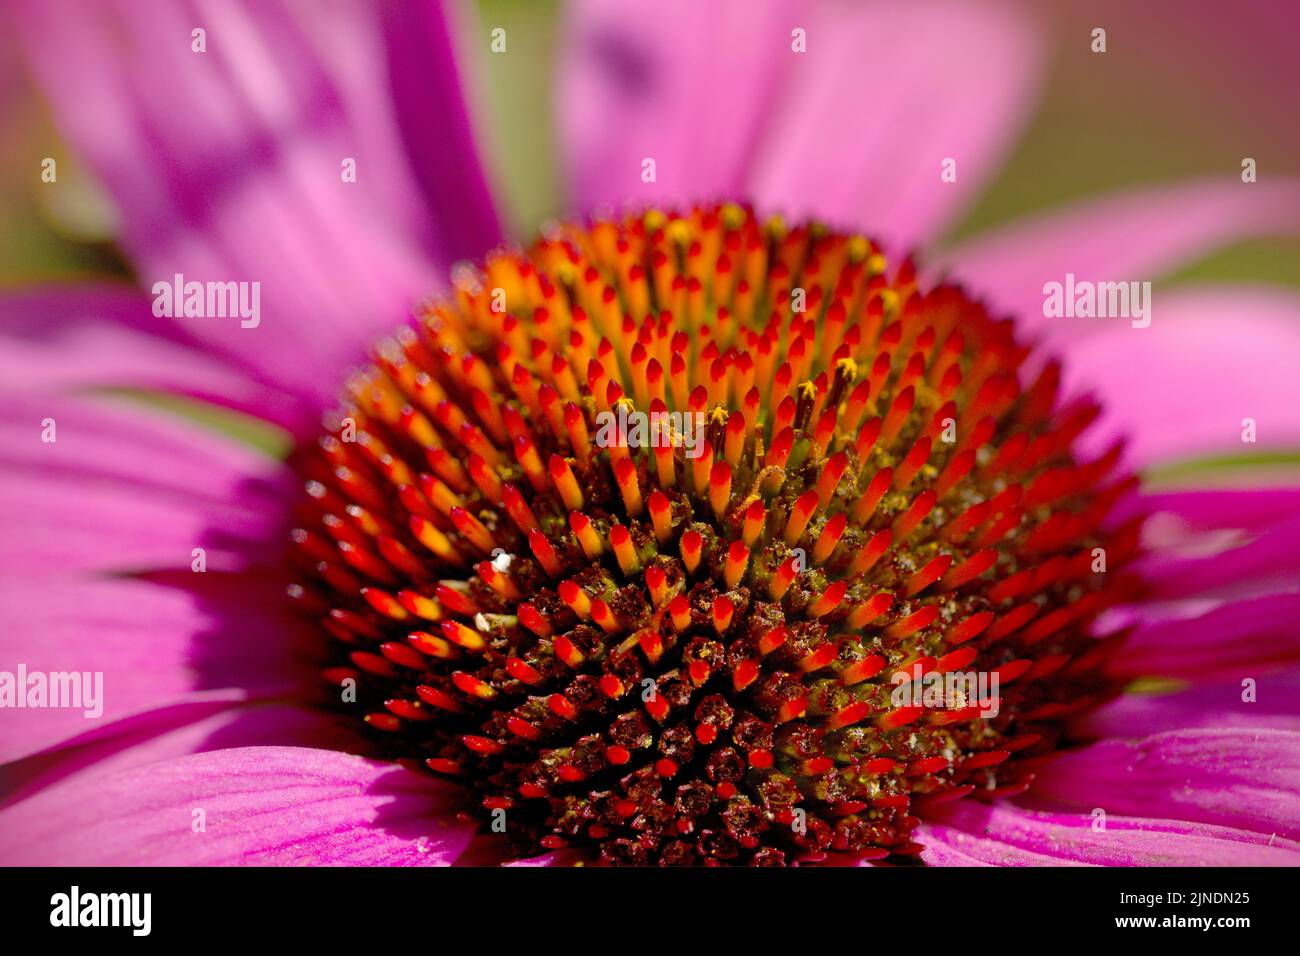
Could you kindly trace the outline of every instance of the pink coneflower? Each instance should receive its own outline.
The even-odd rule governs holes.
[[[582,206],[633,208],[553,225],[526,250],[501,244],[439,8],[404,7],[383,20],[359,5],[325,18],[264,4],[205,12],[206,51],[193,52],[189,15],[93,5],[73,19],[32,3],[15,17],[58,117],[117,198],[140,281],[261,281],[260,321],[155,318],[150,297],[123,288],[29,292],[6,301],[5,632],[0,671],[104,673],[104,715],[90,732],[80,710],[6,710],[0,860],[27,863],[1296,863],[1296,489],[1141,492],[1132,474],[1163,458],[1239,448],[1245,419],[1269,443],[1300,437],[1281,357],[1298,353],[1295,298],[1259,288],[1168,293],[1149,329],[1109,320],[1043,327],[1043,282],[1148,276],[1218,238],[1294,227],[1295,186],[1197,183],[1115,199],[952,252],[949,280],[920,276],[903,250],[930,240],[1006,145],[1036,78],[1032,31],[1001,7],[763,8],[721,60],[680,46],[738,7],[577,6],[561,94]],[[270,458],[138,401],[141,392],[177,394],[262,418],[293,436],[288,454]],[[844,139],[846,92],[862,36],[881,36],[873,110],[905,120]],[[997,701],[920,697],[925,679],[966,673],[997,677]],[[672,441],[646,446],[600,430],[637,414],[680,417]],[[789,44],[793,27],[827,43],[824,55],[771,63]],[[1124,693],[1139,676],[1181,681],[1172,694]],[[972,48],[991,69],[981,81],[956,66]],[[938,163],[954,154],[971,174],[942,184]],[[899,705],[897,672],[916,678],[917,696]],[[834,124],[843,141],[830,151],[812,134]]]

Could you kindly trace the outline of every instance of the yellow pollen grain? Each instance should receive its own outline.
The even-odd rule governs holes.
[[[899,297],[897,292],[891,288],[886,288],[881,291],[882,305],[884,312],[887,317],[891,317],[897,312],[899,305]]]
[[[744,209],[735,203],[728,203],[722,207],[720,217],[723,225],[730,229],[737,229],[744,223],[746,216]]]

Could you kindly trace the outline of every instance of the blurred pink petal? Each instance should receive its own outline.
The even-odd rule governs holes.
[[[457,236],[495,235],[495,225],[434,221],[434,249],[405,231],[418,190],[401,164],[396,125],[382,137],[372,117],[353,124],[341,84],[359,79],[353,58],[339,77],[329,71],[341,42],[375,33],[375,9],[359,5],[342,9],[343,17],[319,17],[306,6],[225,4],[207,9],[200,19],[167,2],[143,4],[120,2],[82,4],[74,16],[35,1],[15,9],[14,17],[43,88],[71,142],[97,171],[123,211],[124,243],[146,288],[180,273],[189,281],[260,281],[262,321],[256,328],[241,328],[238,318],[156,319],[160,327],[175,322],[213,350],[269,377],[297,393],[328,402],[341,372],[371,337],[400,323],[414,302],[435,287],[448,261],[468,251]],[[449,117],[444,147],[458,160],[443,172],[445,190],[469,197],[483,186],[471,143],[465,141],[459,83],[451,62],[432,58],[423,65],[421,94],[429,114]],[[191,51],[191,34],[198,18],[207,32],[207,53]],[[343,159],[357,159],[356,183],[341,181]]]
[[[1109,662],[1113,674],[1124,677],[1161,676],[1195,680],[1209,680],[1226,676],[1254,677],[1263,671],[1300,663],[1300,593],[1287,593],[1228,603],[1198,617],[1164,620],[1138,627],[1125,643],[1122,652]]]
[[[305,633],[304,625],[283,600],[283,584],[274,578],[263,581],[211,573],[189,575],[195,582],[182,589],[131,578],[78,580],[66,577],[6,576],[0,584],[0,612],[8,624],[0,636],[0,669],[13,674],[24,664],[28,673],[77,672],[102,674],[102,717],[85,717],[85,708],[7,708],[0,729],[0,762],[29,755],[72,739],[101,736],[114,721],[188,699],[194,691],[222,691],[220,699],[233,701],[291,695],[301,698],[318,680],[294,649]]]
[[[280,565],[293,478],[280,463],[249,448],[200,429],[194,423],[123,400],[7,396],[7,414],[0,426],[0,520],[5,527],[0,566],[5,572],[48,570],[64,574],[81,570],[191,569],[193,548],[204,547],[209,571]],[[42,441],[45,419],[54,419],[55,442]]]
[[[1148,588],[1142,607],[1128,607],[1127,612],[1142,620],[1157,620],[1171,616],[1186,616],[1168,602],[1193,602],[1203,608],[1224,600],[1238,600],[1300,589],[1300,489],[1261,487],[1178,490],[1131,495],[1122,500],[1108,520],[1118,524],[1143,514],[1148,516],[1143,539],[1148,550],[1135,566]]]
[[[1043,767],[1023,800],[1039,808],[1087,813],[1102,807],[1108,815],[1157,816],[1295,838],[1300,837],[1300,819],[1296,812],[1296,794],[1300,792],[1300,731],[1199,728],[1192,730],[1158,734],[1135,741],[1107,740],[1065,755]]]
[[[792,54],[790,30],[801,21],[802,2],[751,3],[741,0],[701,3],[691,0],[627,0],[616,4],[579,0],[571,5],[562,34],[568,47],[557,60],[557,111],[571,188],[580,209],[627,203],[688,203],[701,198],[739,196],[761,127]],[[655,159],[656,182],[642,182],[642,160]]]
[[[1150,492],[1129,499],[1112,514],[1122,519],[1133,516],[1139,511],[1152,514],[1164,513],[1175,517],[1194,533],[1231,529],[1256,534],[1266,531],[1280,521],[1300,515],[1300,488],[1251,487],[1247,488],[1203,488]]]
[[[1276,177],[1250,184],[1241,183],[1232,169],[1221,177],[1133,189],[1089,198],[985,232],[946,251],[937,264],[978,294],[987,296],[996,311],[1015,314],[1019,328],[1053,341],[1060,337],[1068,341],[1123,321],[1109,319],[1045,318],[1043,312],[1045,282],[1064,282],[1067,273],[1073,273],[1078,281],[1153,281],[1219,248],[1247,239],[1300,233],[1300,181]],[[1167,318],[1168,302],[1157,289],[1153,328]]]
[[[1062,372],[1063,394],[1089,389],[1100,397],[1105,413],[1101,422],[1086,433],[1079,447],[1084,451],[1101,452],[1118,437],[1128,435],[1127,455],[1139,467],[1184,456],[1251,453],[1261,449],[1300,447],[1300,405],[1294,369],[1279,357],[1300,355],[1300,295],[1272,287],[1219,285],[1155,292],[1151,326],[1135,329],[1127,318],[1110,319],[1094,333],[1070,344]],[[1255,421],[1257,444],[1242,442],[1244,418]]]
[[[7,865],[149,866],[204,865],[444,865],[456,860],[476,826],[457,822],[452,815],[461,794],[444,783],[393,765],[323,750],[286,747],[252,747],[200,754],[120,772],[66,782],[0,812],[0,861]],[[203,810],[203,829],[196,826],[197,810]]]
[[[101,284],[84,286],[55,286],[7,291],[0,298],[0,387],[20,393],[73,391],[90,388],[122,388],[155,390],[190,397],[251,415],[287,428],[303,422],[304,409],[287,394],[261,383],[206,354],[176,328],[162,329],[151,315],[152,301],[138,290],[125,286]]]
[[[1300,514],[1278,520],[1251,541],[1201,557],[1164,558],[1148,562],[1142,572],[1151,589],[1153,600],[1195,599],[1200,600],[1228,599],[1241,600],[1279,592],[1300,590]]]
[[[1083,717],[1078,724],[1078,732],[1085,737],[1132,738],[1148,734],[1197,728],[1267,729],[1300,731],[1300,671],[1261,672],[1250,679],[1254,682],[1254,699],[1246,702],[1242,677],[1204,682],[1173,693],[1126,693]]]
[[[913,838],[927,847],[920,859],[933,865],[1061,866],[1066,865],[1153,866],[1293,866],[1300,864],[1300,844],[1284,838],[1274,838],[1247,831],[1197,823],[1107,814],[1104,831],[1094,830],[1092,814],[1039,813],[1004,804],[986,805],[967,800],[937,810],[914,831]]]
[[[1042,78],[1043,52],[1037,30],[1023,15],[1025,8],[1002,3],[940,2],[921,4],[893,0],[874,4],[815,3],[798,25],[807,30],[808,53],[790,56],[788,43],[772,55],[789,59],[774,116],[766,125],[749,181],[749,194],[758,204],[793,217],[812,216],[877,234],[898,251],[935,239],[1000,170],[1035,107]],[[956,181],[941,180],[942,163],[955,159]]]
[[[561,59],[559,106],[572,186],[583,209],[602,203],[684,203],[718,194],[750,198],[767,211],[852,225],[906,246],[935,237],[997,172],[1036,99],[1041,59],[1037,35],[1009,4],[942,3],[918,6],[896,1],[857,7],[823,0],[809,3],[577,3],[568,32],[573,46]],[[948,157],[957,160],[957,182],[941,182],[941,162]],[[644,158],[656,159],[656,183],[640,181]],[[794,29],[805,30],[807,53],[792,51]],[[963,65],[973,57],[982,64],[976,73]]]
[[[416,220],[413,227],[430,233],[429,242],[440,251],[436,261],[443,267],[460,259],[477,259],[502,239],[498,216],[483,168],[462,82],[464,61],[455,48],[454,37],[460,16],[470,17],[465,4],[418,2],[385,5],[381,10],[383,49],[376,49],[349,89],[369,95],[361,116],[384,115],[389,105],[401,129],[401,148],[393,157],[409,156],[413,174],[425,202],[416,205],[405,190],[396,199],[406,204],[405,215]],[[306,24],[330,21],[340,50],[357,51],[371,31],[368,23],[351,28],[304,5],[299,19]],[[388,87],[377,81],[381,58],[387,61]],[[363,18],[364,4],[355,11]]]

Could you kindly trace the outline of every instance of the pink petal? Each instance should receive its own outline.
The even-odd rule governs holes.
[[[1300,799],[1300,731],[1201,728],[1153,735],[1136,741],[1108,740],[1065,755],[1049,764],[1039,773],[1025,799],[1036,807],[1088,813],[1100,806],[1107,814],[1158,816],[1294,838],[1300,837],[1300,820],[1295,812]]]
[[[180,702],[118,721],[84,739],[4,766],[4,803],[16,803],[55,783],[121,771],[191,754],[239,747],[268,746],[311,747],[355,753],[365,752],[366,743],[359,732],[360,723],[354,718],[303,705],[271,702],[239,702],[217,699],[219,695],[199,692]]]
[[[1229,170],[1221,177],[1194,180],[1089,198],[980,235],[947,251],[938,264],[1001,310],[1014,314],[1023,327],[1051,341],[1059,336],[1070,340],[1116,323],[1113,319],[1044,318],[1044,283],[1065,281],[1067,272],[1087,281],[1152,281],[1221,247],[1249,238],[1296,233],[1300,228],[1300,182],[1279,177],[1245,185]],[[1167,314],[1167,302],[1157,293],[1153,329]]]
[[[369,62],[347,89],[369,97],[359,109],[349,111],[351,116],[383,116],[389,103],[401,129],[404,154],[416,158],[412,169],[425,200],[424,206],[413,206],[406,195],[396,195],[395,200],[404,201],[417,229],[429,230],[431,222],[436,227],[430,239],[442,251],[437,260],[443,267],[459,259],[477,259],[501,240],[501,227],[479,156],[479,151],[461,80],[463,57],[455,50],[454,35],[478,36],[475,23],[457,24],[458,19],[472,20],[472,14],[455,4],[405,3],[386,7],[382,21],[383,52],[387,58],[388,89],[377,81]],[[354,35],[335,37],[336,49],[344,51],[362,46]],[[300,20],[312,26],[326,19],[304,6]]]
[[[1288,593],[1229,603],[1195,618],[1164,620],[1138,627],[1109,665],[1114,675],[1128,677],[1153,675],[1195,680],[1256,677],[1262,672],[1300,663],[1300,593]]]
[[[1153,600],[1202,599],[1228,599],[1239,600],[1300,589],[1300,514],[1279,520],[1256,537],[1241,544],[1205,556],[1167,557],[1158,556],[1145,563],[1143,574],[1151,589]]]
[[[16,759],[68,741],[87,742],[111,731],[114,720],[154,711],[204,690],[218,702],[285,697],[301,699],[319,684],[309,657],[314,648],[311,632],[286,604],[283,581],[271,576],[249,579],[210,573],[186,575],[183,588],[136,579],[78,579],[70,577],[6,576],[0,584],[0,612],[7,625],[0,633],[0,670],[15,675],[22,664],[29,675],[68,672],[100,676],[102,714],[95,716],[93,707],[6,708],[0,727],[0,762]]]
[[[248,414],[287,428],[303,424],[305,410],[287,396],[202,353],[195,343],[160,338],[150,299],[137,290],[125,286],[95,285],[14,291],[0,295],[0,386],[18,393],[61,392],[94,387],[154,390],[190,397]]]
[[[1294,866],[1300,863],[1300,845],[1287,839],[1211,825],[1107,814],[1104,831],[1094,830],[1092,814],[1046,814],[1022,809],[1003,803],[992,805],[963,801],[933,812],[914,832],[914,839],[927,847],[920,859],[933,865],[967,865],[982,864],[1018,866],[1102,865],[1109,866]]]
[[[1128,319],[1112,319],[1096,332],[1072,344],[1066,354],[1062,378],[1063,394],[1087,390],[1099,395],[1106,415],[1079,446],[1086,452],[1103,450],[1120,435],[1129,436],[1128,455],[1140,467],[1177,457],[1216,454],[1248,454],[1263,448],[1300,446],[1300,412],[1294,372],[1286,358],[1300,356],[1300,295],[1267,287],[1208,286],[1155,293],[1150,327],[1134,328]],[[1255,421],[1258,444],[1243,443],[1244,419]]]
[[[946,2],[919,4],[901,1],[867,5],[817,3],[795,24],[807,30],[807,54],[791,54],[789,40],[768,55],[775,61],[787,60],[778,106],[766,128],[749,181],[751,195],[758,202],[794,217],[812,216],[865,230],[902,249],[934,239],[999,171],[1036,102],[1042,78],[1042,50],[1037,30],[1017,5]],[[956,181],[942,181],[943,165],[948,158],[956,161]]]
[[[574,848],[564,849],[536,856],[512,860],[502,865],[513,867],[574,867],[590,864],[592,859],[590,854]]]
[[[1143,604],[1127,608],[1134,620],[1151,621],[1173,616],[1189,616],[1179,607],[1190,602],[1202,611],[1224,600],[1237,600],[1300,589],[1300,489],[1254,487],[1239,489],[1189,490],[1127,495],[1107,520],[1118,525],[1140,515],[1147,515],[1142,541],[1146,552],[1135,566],[1149,589]]]
[[[206,548],[209,572],[279,564],[294,479],[281,463],[179,418],[122,399],[19,396],[6,396],[6,417],[0,424],[0,521],[6,529],[0,549],[0,568],[7,572],[100,570],[191,569],[193,548]],[[53,419],[55,442],[43,441],[47,419]]]
[[[790,62],[790,30],[801,21],[799,4],[791,2],[754,4],[739,0],[625,0],[616,4],[580,0],[572,4],[562,34],[567,45],[558,62],[558,117],[571,188],[583,210],[602,204],[651,203],[670,204],[735,195],[741,190],[760,127]],[[649,157],[656,161],[656,182],[642,182],[642,161]]]
[[[0,812],[0,861],[7,865],[120,865],[448,865],[469,842],[475,825],[457,822],[453,815],[462,798],[458,789],[397,766],[329,751],[287,747],[255,747],[210,752],[55,786]],[[203,810],[204,829],[196,829],[197,810]]]
[[[859,6],[827,2],[747,4],[736,0],[709,3],[632,1],[618,4],[579,2],[566,32],[573,46],[560,59],[560,119],[573,188],[582,207],[636,203],[684,204],[721,195],[753,199],[765,210],[796,217],[815,216],[909,245],[935,236],[997,171],[1036,96],[1041,58],[1035,31],[1007,5],[885,3]],[[948,157],[957,160],[957,182],[941,182],[941,162]],[[794,53],[792,30],[805,30],[807,53]],[[656,182],[642,182],[642,162],[655,159]],[[963,65],[973,57],[982,64],[974,74]]]
[[[500,834],[481,831],[476,834],[455,862],[457,867],[569,867],[595,863],[595,857],[589,848],[572,847],[520,858],[518,848]]]
[[[471,223],[420,219],[415,180],[403,163],[399,130],[383,96],[357,97],[349,85],[362,79],[381,88],[385,61],[378,46],[380,10],[364,5],[333,8],[327,17],[305,4],[218,5],[204,11],[207,53],[191,52],[192,16],[169,2],[87,4],[70,18],[37,1],[22,4],[15,18],[29,57],[68,137],[94,167],[122,208],[125,244],[147,289],[180,273],[189,281],[261,282],[261,324],[242,329],[238,318],[156,319],[162,330],[171,326],[301,395],[332,400],[340,374],[375,334],[403,323],[413,303],[435,287],[448,261],[464,252],[458,237],[485,234]],[[464,114],[453,69],[444,58],[423,63],[423,97],[431,120],[447,119],[442,149],[457,157],[441,187],[450,193],[481,191],[482,179],[462,133]],[[343,159],[357,160],[356,183],[342,182]],[[347,110],[359,103],[381,111],[354,118]],[[411,232],[412,225],[433,233],[428,244]]]
[[[1225,488],[1149,492],[1129,499],[1111,515],[1122,521],[1139,513],[1172,515],[1192,531],[1238,530],[1255,534],[1265,531],[1279,522],[1300,515],[1300,488],[1252,488],[1243,489]]]
[[[1078,730],[1082,737],[1136,737],[1148,734],[1194,728],[1300,730],[1300,670],[1291,669],[1278,672],[1262,672],[1250,679],[1254,682],[1254,700],[1244,700],[1243,678],[1204,682],[1186,689],[1167,693],[1126,693],[1089,714],[1080,721]]]

